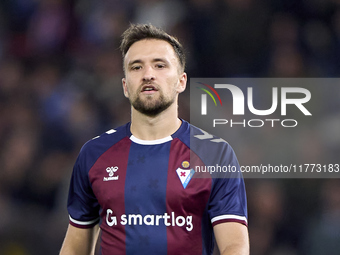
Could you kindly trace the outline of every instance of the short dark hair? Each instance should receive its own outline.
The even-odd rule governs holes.
[[[124,59],[127,52],[133,43],[141,40],[148,39],[156,39],[163,40],[169,43],[173,48],[179,60],[181,66],[184,71],[185,67],[185,56],[184,49],[180,42],[175,37],[170,35],[163,30],[150,24],[131,24],[129,28],[122,34],[122,39],[120,47],[121,52]]]

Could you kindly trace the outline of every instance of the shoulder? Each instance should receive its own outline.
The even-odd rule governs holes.
[[[130,137],[129,131],[130,123],[124,125],[114,129],[111,129],[98,136],[95,137],[85,143],[81,149],[78,156],[78,161],[85,161],[88,163],[93,162],[101,156],[105,152],[110,148],[116,144],[123,140]]]
[[[214,135],[210,133],[191,124],[189,124],[190,126],[190,130],[191,142],[201,143],[205,143],[209,144],[209,143],[221,146],[228,146],[228,142],[221,138]]]
[[[211,146],[215,147],[228,146],[228,144],[225,140],[207,132],[195,126],[184,120],[182,120],[182,124],[180,128],[176,133],[172,135],[173,138],[177,138],[181,140],[191,148],[200,146],[205,145]]]
[[[220,151],[228,150],[232,150],[231,146],[227,141],[208,132],[195,126],[190,124],[190,146],[192,150],[196,151],[211,152],[209,153]]]
[[[238,162],[234,151],[231,145],[227,141],[195,126],[190,124],[190,148],[206,165],[225,164],[238,164]]]

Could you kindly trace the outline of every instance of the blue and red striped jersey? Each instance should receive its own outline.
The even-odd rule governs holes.
[[[149,141],[141,140],[133,136],[130,131],[130,123],[109,131],[87,142],[81,150],[74,167],[70,185],[68,201],[68,209],[71,225],[81,228],[89,228],[99,223],[101,230],[101,255],[122,254],[212,254],[214,243],[213,226],[223,222],[232,221],[247,225],[247,210],[245,189],[238,161],[233,150],[229,144],[223,140],[213,136],[182,120],[182,125],[174,134],[163,139]],[[227,167],[238,170],[231,172],[216,171]]]

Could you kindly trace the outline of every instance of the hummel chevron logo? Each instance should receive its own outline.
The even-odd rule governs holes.
[[[223,139],[222,138],[210,139],[213,138],[213,135],[210,134],[203,130],[200,131],[204,134],[200,135],[196,135],[193,137],[200,139],[200,140],[204,140],[208,139],[212,142],[218,143],[223,142],[225,142],[228,143]]]
[[[209,139],[213,138],[213,135],[210,134],[203,130],[200,131],[204,134],[202,135],[197,135],[193,136],[195,137],[202,140]]]
[[[108,134],[112,134],[116,132],[116,130],[112,129],[110,130],[109,130],[106,132],[104,133]],[[93,138],[91,139],[93,140],[98,138],[101,136],[97,136]]]
[[[106,132],[104,133],[108,134],[112,134],[116,132],[116,130],[112,129],[110,130],[109,130]]]

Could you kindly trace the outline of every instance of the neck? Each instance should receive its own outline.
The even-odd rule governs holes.
[[[132,107],[131,110],[131,133],[136,137],[142,140],[155,140],[164,138],[173,134],[181,126],[181,121],[178,117],[177,104],[173,103],[169,108],[165,110],[161,113],[156,116],[151,117],[143,114],[137,111]]]

